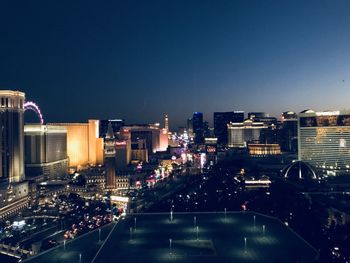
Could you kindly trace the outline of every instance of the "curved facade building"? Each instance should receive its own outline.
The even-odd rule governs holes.
[[[24,169],[24,133],[23,129],[24,125],[24,107],[25,93],[19,91],[1,90],[0,93],[0,166],[0,179],[8,180],[9,182],[14,183],[23,181],[25,176]]]
[[[298,138],[299,136],[298,148],[299,160],[308,162],[309,163],[325,175],[335,175],[349,173],[350,171],[350,111],[338,111],[316,112],[312,110],[305,110],[298,115]]]
[[[249,119],[248,119],[243,122],[239,123],[230,123],[227,125],[228,129],[228,147],[247,147],[247,143],[250,142],[259,142],[261,130],[264,129],[268,128],[268,126],[261,122],[255,122]]]

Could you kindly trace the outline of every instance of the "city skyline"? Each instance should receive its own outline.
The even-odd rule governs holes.
[[[238,1],[221,1],[217,3],[210,1],[177,1],[172,3],[157,1],[150,3],[136,2],[109,2],[98,4],[91,1],[18,3],[10,1],[1,3],[0,30],[3,36],[0,45],[0,89],[25,91],[29,99],[40,105],[46,120],[52,122],[77,122],[91,119],[124,118],[128,123],[161,122],[165,113],[169,113],[169,124],[172,129],[185,125],[185,120],[195,111],[203,112],[204,118],[212,124],[213,112],[237,110],[252,111],[265,111],[277,117],[284,111],[289,110],[297,112],[310,108],[317,110],[348,109],[347,98],[350,94],[348,74],[350,53],[348,49],[350,16],[348,16],[350,5],[347,1],[286,1],[279,3],[275,1],[254,2]]]

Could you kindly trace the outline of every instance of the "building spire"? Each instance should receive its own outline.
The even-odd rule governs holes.
[[[115,138],[114,135],[113,128],[111,122],[109,122],[108,125],[107,133],[106,134],[106,138],[114,139]]]
[[[169,124],[168,120],[169,122],[168,118],[168,114],[166,112],[165,117],[165,127],[164,127],[168,132],[169,130]]]

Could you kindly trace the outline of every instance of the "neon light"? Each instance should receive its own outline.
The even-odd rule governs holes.
[[[40,124],[43,124],[44,122],[44,120],[41,112],[39,107],[33,102],[29,101],[26,101],[24,104],[24,111],[29,110],[30,110],[34,111],[37,115],[40,121]]]

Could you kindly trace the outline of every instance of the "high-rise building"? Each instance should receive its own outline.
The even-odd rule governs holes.
[[[14,215],[28,206],[28,183],[25,179],[24,158],[24,107],[25,93],[17,91],[5,90],[1,90],[0,93],[0,198],[0,220],[1,220]]]
[[[19,91],[1,90],[0,93],[0,166],[0,178],[14,183],[23,181],[25,177],[24,162],[24,133],[23,129],[24,125],[24,107],[25,93]]]
[[[117,133],[116,137],[115,146],[116,155],[115,153],[116,163],[116,170],[125,170],[130,163],[131,161],[132,156],[131,145],[131,135],[129,130],[123,128]]]
[[[349,173],[350,171],[350,111],[334,111],[316,112],[312,110],[305,110],[298,115],[298,135],[299,139],[298,144],[298,156],[300,161],[304,161],[310,164],[323,174],[328,175],[335,175]]]
[[[239,123],[230,123],[228,126],[228,146],[231,147],[246,147],[248,142],[259,142],[260,140],[261,129],[265,129],[269,126],[261,122],[255,122],[250,119],[248,119],[243,122]]]
[[[228,139],[227,132],[227,123],[228,125],[231,121],[232,123],[233,116],[233,112],[214,112],[213,116],[214,132],[215,136],[217,137],[219,145],[220,144],[227,144]]]
[[[158,151],[164,151],[167,149],[168,135],[166,131],[162,129],[159,128],[159,123],[155,123],[157,124],[140,124],[136,125],[124,126],[123,129],[127,129],[131,134],[131,139],[132,143],[136,142],[141,139],[145,141],[147,150],[148,150],[148,153],[154,153]]]
[[[52,123],[49,125],[62,126],[66,127],[67,131],[67,154],[69,158],[69,167],[73,167],[79,169],[90,164],[96,165],[97,164],[103,164],[104,160],[103,153],[103,138],[100,138],[99,133],[99,120],[89,120],[88,123]]]
[[[67,174],[68,168],[67,145],[67,131],[66,127],[59,126],[35,124],[35,125],[24,125],[25,143],[25,166],[26,176],[33,177],[41,176],[45,179],[53,179]]]
[[[105,135],[104,146],[105,165],[106,179],[106,189],[111,190],[115,189],[116,185],[115,177],[116,173],[115,171],[116,167],[116,156],[115,139],[113,129],[111,124],[109,124],[106,136]]]
[[[235,123],[243,122],[244,120],[244,111],[233,111],[233,117],[232,122]]]
[[[297,151],[298,143],[298,118],[296,113],[289,111],[287,112],[282,113],[282,126],[281,130],[280,141],[281,149],[284,151],[292,152],[296,152]]]
[[[193,126],[193,131],[195,135],[195,143],[198,144],[204,143],[204,135],[203,118],[203,113],[199,112],[195,112],[194,111],[192,120]]]

